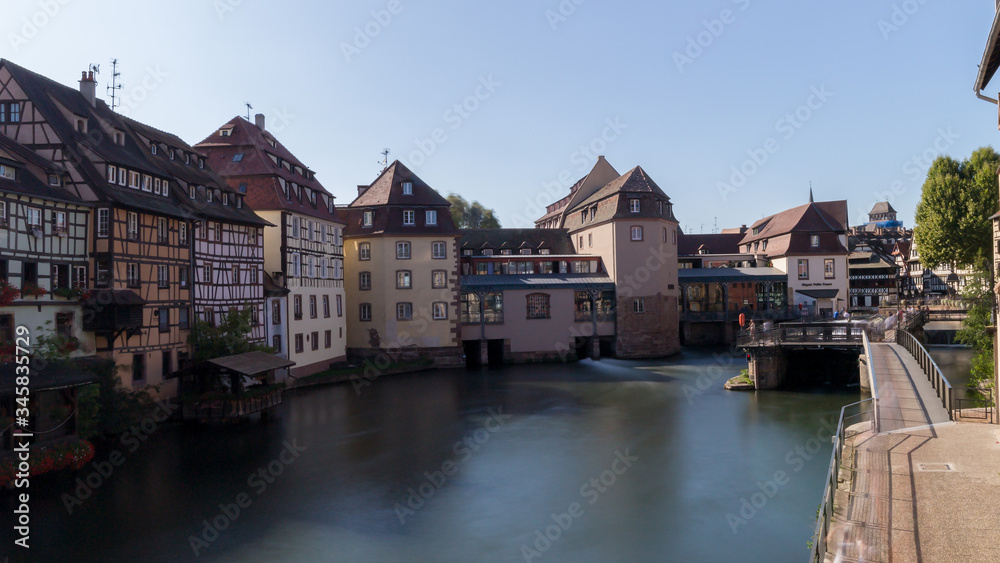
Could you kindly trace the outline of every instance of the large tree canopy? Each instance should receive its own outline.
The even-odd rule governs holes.
[[[447,196],[448,201],[452,204],[450,210],[454,222],[456,227],[466,229],[483,229],[500,228],[500,221],[495,217],[494,211],[483,206],[477,201],[469,202],[459,195],[452,193]]]
[[[938,157],[931,166],[922,189],[921,198],[916,210],[914,236],[923,263],[929,267],[953,263],[964,266],[971,266],[984,274],[991,271],[992,253],[992,233],[990,217],[998,210],[998,185],[997,170],[1000,165],[1000,156],[990,147],[982,147],[974,152],[971,157],[961,162],[947,156]]]

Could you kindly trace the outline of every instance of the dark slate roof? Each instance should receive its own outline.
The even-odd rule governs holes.
[[[366,190],[348,205],[353,208],[392,205],[404,206],[450,207],[450,202],[432,188],[400,162],[396,160],[386,168]],[[405,180],[413,182],[412,195],[402,195],[402,184]]]
[[[574,255],[575,251],[569,233],[568,229],[536,229],[526,228],[522,229],[506,228],[499,229],[463,229],[459,243],[460,249],[474,249],[491,248],[497,250],[509,248],[516,251],[522,248],[531,248],[537,255],[537,249],[547,248],[552,255]]]
[[[461,276],[460,281],[463,290],[525,289],[529,290],[586,288],[608,290],[614,289],[614,283],[608,275],[604,274],[505,274],[503,275],[471,275]]]
[[[290,293],[289,289],[279,286],[267,272],[265,272],[263,282],[264,294],[268,297],[277,297],[286,296]]]
[[[268,131],[262,130],[244,118],[236,116],[195,146],[205,154],[209,165],[225,177],[234,189],[239,189],[239,184],[246,184],[246,201],[256,210],[286,210],[330,221],[340,221],[335,210],[331,213],[327,200],[334,198],[315,177],[314,173],[297,158]],[[287,197],[277,178],[285,179],[286,185],[293,183],[317,194],[315,206],[305,194],[300,199],[291,191]],[[280,166],[269,155],[273,155],[292,165],[293,171]],[[231,130],[231,135],[221,136],[221,130]],[[294,171],[295,166],[302,168],[301,174]],[[238,161],[233,159],[238,155],[242,155]]]
[[[90,290],[90,296],[84,303],[86,306],[99,308],[109,304],[122,305],[144,305],[148,302],[140,296],[131,290],[98,289]]]
[[[285,358],[259,351],[253,351],[245,353],[207,360],[206,363],[214,365],[243,375],[252,376],[273,370],[296,365],[296,363]]]
[[[84,358],[74,358],[65,364],[53,362],[44,363],[36,362],[33,367],[28,387],[32,392],[36,392],[82,386],[98,381],[99,376],[85,368],[109,361],[93,357]],[[7,397],[14,396],[16,392],[15,369],[18,365],[13,362],[0,363],[0,397]]]
[[[693,256],[698,255],[699,251],[703,246],[708,250],[709,254],[735,254],[740,253],[739,245],[744,236],[742,233],[697,234],[692,235],[681,233],[678,234],[678,256]]]
[[[33,151],[0,133],[0,161],[16,170],[14,181],[5,177],[0,177],[0,191],[28,195],[49,200],[77,204],[85,204],[80,198],[62,186],[51,186],[48,182],[48,173],[55,174],[62,178],[66,171],[60,166],[42,157]],[[45,172],[45,177],[37,176],[31,168],[39,168]]]
[[[751,282],[780,281],[787,281],[788,275],[775,267],[760,267],[758,268],[683,268],[678,270],[678,280],[682,283],[738,282],[744,281]]]
[[[893,214],[897,213],[890,203],[886,201],[887,202],[877,202],[869,213],[869,215],[880,214],[885,214],[889,213]]]
[[[235,190],[207,164],[202,168],[198,166],[195,158],[188,163],[181,157],[169,159],[169,149],[172,148],[201,157],[194,149],[175,135],[157,129],[123,116],[123,120],[129,127],[131,132],[139,136],[138,142],[145,147],[147,141],[158,145],[157,155],[153,155],[149,149],[144,150],[144,157],[175,180],[183,182],[180,194],[171,194],[179,196],[183,204],[196,216],[236,223],[256,225],[266,225],[270,224],[257,215],[245,201],[241,208],[236,206],[235,198],[243,196]],[[221,198],[208,202],[203,191],[199,191],[194,200],[190,199],[187,192],[188,185],[201,186],[230,193],[229,205],[223,205]]]

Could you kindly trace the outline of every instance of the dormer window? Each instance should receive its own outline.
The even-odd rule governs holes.
[[[185,164],[190,164],[190,155],[189,153],[185,153],[184,158],[185,160]]]
[[[174,149],[170,149],[169,152],[169,159],[171,160],[175,160],[175,153]]]
[[[658,214],[662,216],[663,214],[663,203],[661,200],[657,200],[657,204]]]
[[[222,196],[222,203],[224,206],[228,206],[229,200],[228,193],[223,193]]]
[[[154,144],[151,144],[150,150],[151,148],[151,154],[156,155],[157,153],[157,146],[154,142]]]
[[[240,183],[238,187],[238,191],[243,194],[247,193],[247,184],[245,183]]]
[[[86,133],[86,123],[84,119],[77,119],[76,122],[76,128],[78,132],[82,133]]]
[[[49,174],[48,177],[48,182],[50,186],[59,186],[61,185],[61,181],[59,176],[55,174]]]
[[[230,137],[232,133],[232,128],[227,128],[225,129],[220,129],[219,134],[223,137]]]
[[[242,208],[242,204],[243,198],[241,197],[237,197],[236,200],[236,206],[239,210],[240,209]]]
[[[403,195],[413,195],[413,185],[411,181],[404,181],[402,184]]]
[[[200,158],[199,157],[198,162],[199,169],[204,169],[204,159]]]
[[[810,244],[812,248],[818,248],[820,245],[820,236],[818,235],[811,235],[810,238]]]
[[[2,177],[13,180],[16,179],[15,169],[9,166],[0,165],[0,177]]]
[[[123,146],[124,144],[124,135],[122,132],[116,131],[114,133],[114,141],[116,145]]]
[[[206,194],[207,202],[211,203],[213,202],[214,190],[211,188],[206,188]]]
[[[364,211],[363,214],[362,227],[372,227],[373,223],[373,211]]]
[[[640,200],[636,198],[631,198],[633,199],[629,199],[629,207],[631,213],[640,213]]]
[[[189,195],[190,199],[194,200],[196,197],[196,186],[192,185],[190,186],[189,187]]]
[[[232,158],[232,162],[241,162],[244,156],[244,153],[236,153]]]

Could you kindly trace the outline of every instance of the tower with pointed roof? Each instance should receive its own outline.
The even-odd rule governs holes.
[[[670,199],[640,165],[620,175],[602,155],[588,175],[571,187],[570,195],[549,206],[545,215],[536,221],[537,226],[568,229],[577,253],[599,255],[615,285],[616,356],[626,358],[659,357],[679,352],[679,338],[677,236],[678,226]]]
[[[374,361],[375,365],[401,357],[430,359],[437,365],[461,365],[463,351],[459,331],[458,302],[459,298],[458,243],[460,232],[453,223],[449,202],[398,160],[391,163],[370,185],[360,186],[357,198],[344,208],[340,208],[346,221],[345,262],[349,275],[346,284],[348,328],[347,350],[349,357]]]

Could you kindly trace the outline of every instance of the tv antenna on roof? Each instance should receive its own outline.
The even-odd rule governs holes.
[[[380,173],[385,170],[388,166],[388,156],[390,153],[390,148],[384,148],[380,154],[384,157],[379,163],[383,165]]]
[[[107,91],[110,97],[111,101],[110,107],[113,112],[116,107],[120,106],[120,97],[116,92],[124,87],[119,82],[119,78],[121,74],[117,69],[118,60],[114,58],[111,59],[112,69],[112,78],[111,83],[107,87]]]
[[[249,102],[245,102],[245,104],[247,108],[247,118],[246,116],[247,121],[250,121],[251,117],[249,112],[253,109],[251,104]]]

